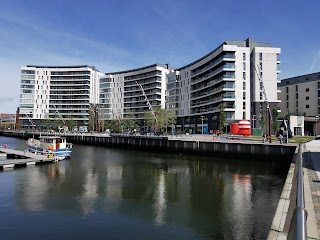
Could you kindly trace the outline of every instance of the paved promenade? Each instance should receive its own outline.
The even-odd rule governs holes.
[[[305,166],[307,170],[309,181],[312,199],[313,204],[314,208],[315,216],[317,223],[318,235],[320,235],[320,140],[314,140],[307,143],[306,142],[306,147],[304,157]]]

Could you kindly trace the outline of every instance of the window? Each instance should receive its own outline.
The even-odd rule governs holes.
[[[318,88],[320,88],[320,82],[317,82]]]
[[[298,93],[296,93],[296,99],[298,99]]]
[[[309,88],[306,88],[306,92],[309,92]]]
[[[320,90],[318,90],[318,97],[320,97]]]
[[[243,90],[246,90],[246,84],[247,83],[243,82]]]
[[[286,93],[290,92],[288,91],[288,87],[286,87]]]
[[[287,102],[286,104],[287,106],[287,110],[289,107],[289,102]]]
[[[296,101],[296,107],[298,107],[298,101]]]
[[[289,95],[286,95],[286,99],[288,102],[289,98]]]
[[[247,103],[243,102],[243,107],[244,111],[246,108],[246,104]]]
[[[262,92],[260,92],[260,100],[262,100]]]
[[[298,90],[298,85],[294,86],[296,87],[296,93]]]
[[[243,100],[246,100],[246,95],[244,91],[243,94]]]
[[[306,108],[309,108],[309,105],[306,105]]]
[[[243,69],[245,72],[246,68],[246,63],[244,61],[243,65]]]
[[[262,62],[260,62],[260,71],[262,71]]]
[[[243,61],[247,60],[246,59],[246,55],[247,54],[243,53]]]
[[[259,53],[259,60],[262,61],[262,53]]]
[[[309,100],[309,96],[306,96],[306,100]]]
[[[243,72],[243,80],[246,80],[246,72]]]

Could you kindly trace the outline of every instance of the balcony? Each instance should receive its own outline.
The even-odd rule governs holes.
[[[235,60],[235,54],[234,54],[227,53],[223,55],[218,58],[210,63],[208,64],[207,62],[207,65],[203,65],[203,67],[202,68],[198,68],[198,70],[194,70],[192,71],[191,76],[194,76],[201,73],[202,72],[203,72],[212,67],[218,64],[225,59],[231,60]]]
[[[210,72],[205,75],[201,77],[197,78],[191,80],[193,84],[194,83],[198,82],[215,75],[222,71],[223,71],[235,70],[235,65],[226,64],[222,66],[221,66],[218,68],[214,70],[210,70]],[[228,73],[229,76],[230,74],[230,76],[233,74]],[[232,77],[235,78],[235,77],[236,76]]]

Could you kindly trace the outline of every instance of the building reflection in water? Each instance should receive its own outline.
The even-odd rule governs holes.
[[[72,159],[54,164],[46,164],[23,169],[23,174],[19,175],[16,200],[21,207],[33,213],[45,214],[54,210],[56,214],[70,215],[70,211],[74,216],[81,215],[96,217],[93,213],[97,213],[116,221],[147,223],[148,226],[155,225],[163,229],[173,225],[179,228],[191,230],[191,232],[206,236],[210,239],[251,239],[263,222],[259,219],[265,217],[267,213],[260,214],[260,210],[270,205],[270,201],[277,201],[279,189],[272,190],[274,181],[280,181],[275,185],[280,185],[284,180],[278,179],[276,174],[270,175],[267,164],[260,163],[256,166],[247,162],[227,161],[216,159],[208,161],[201,161],[196,157],[174,158],[175,155],[153,155],[139,152],[123,151],[89,147],[81,147],[75,154]]]
[[[230,233],[230,228],[225,230],[225,235],[227,238],[238,239],[250,239],[252,232],[252,222],[253,211],[252,192],[251,175],[244,175],[234,174],[232,183],[228,184],[224,192],[226,205],[224,210],[228,217],[227,220],[228,226],[232,226]],[[226,226],[226,224],[223,225]]]
[[[98,174],[91,170],[92,171],[88,171],[85,177],[83,186],[83,190],[80,196],[79,197],[79,203],[82,210],[82,213],[86,215],[94,211],[95,202],[98,196]]]
[[[65,181],[65,170],[63,166],[59,166],[59,163],[49,164],[48,166],[32,167],[28,167],[28,171],[24,176],[23,174],[22,186],[17,189],[17,193],[19,197],[17,199],[18,204],[22,206],[26,210],[36,214],[46,210],[47,201],[51,190],[56,188],[57,182],[61,183]]]
[[[122,179],[123,167],[121,166],[114,166],[110,165],[112,166],[107,166],[107,172],[106,187],[105,192],[106,190],[106,195],[107,199],[112,201],[112,203],[118,205],[120,202],[122,198]]]
[[[155,217],[154,222],[157,225],[161,225],[165,223],[166,207],[166,194],[165,175],[164,170],[161,170],[159,174],[159,179],[157,185],[157,190],[156,188],[154,199],[155,199],[154,206]]]

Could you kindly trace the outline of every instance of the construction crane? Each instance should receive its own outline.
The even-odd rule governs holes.
[[[258,67],[259,68],[257,71],[257,67],[256,65],[252,59],[252,63],[254,67],[254,69],[258,77],[259,82],[260,86],[260,89],[262,93],[264,98],[264,102],[266,103],[266,112],[267,116],[266,121],[267,119],[267,124],[266,126],[269,138],[269,142],[271,143],[271,126],[272,116],[270,107],[267,96],[263,81],[261,75],[261,70],[259,66]]]
[[[94,120],[93,121],[93,129],[94,127],[93,131],[94,130],[96,129],[99,133],[100,131],[100,127],[101,123],[99,114],[99,110],[100,104],[91,104],[95,106],[94,107],[93,109],[90,103],[89,105],[90,111],[92,111]],[[102,126],[102,132],[104,127],[105,126]],[[102,110],[104,109],[102,108],[101,108]]]
[[[62,116],[58,110],[55,105],[53,105],[56,111],[57,114],[58,112],[58,115],[62,121],[65,126],[66,124]]]
[[[156,125],[157,119],[156,114],[151,104],[148,99],[142,86],[136,81],[135,81],[136,83],[139,87],[141,91],[142,92],[145,99],[148,105],[148,106],[152,113],[154,118],[154,135],[156,132]]]
[[[28,119],[31,124],[32,127],[35,126],[33,121],[32,120],[29,116],[28,114],[24,114]]]

